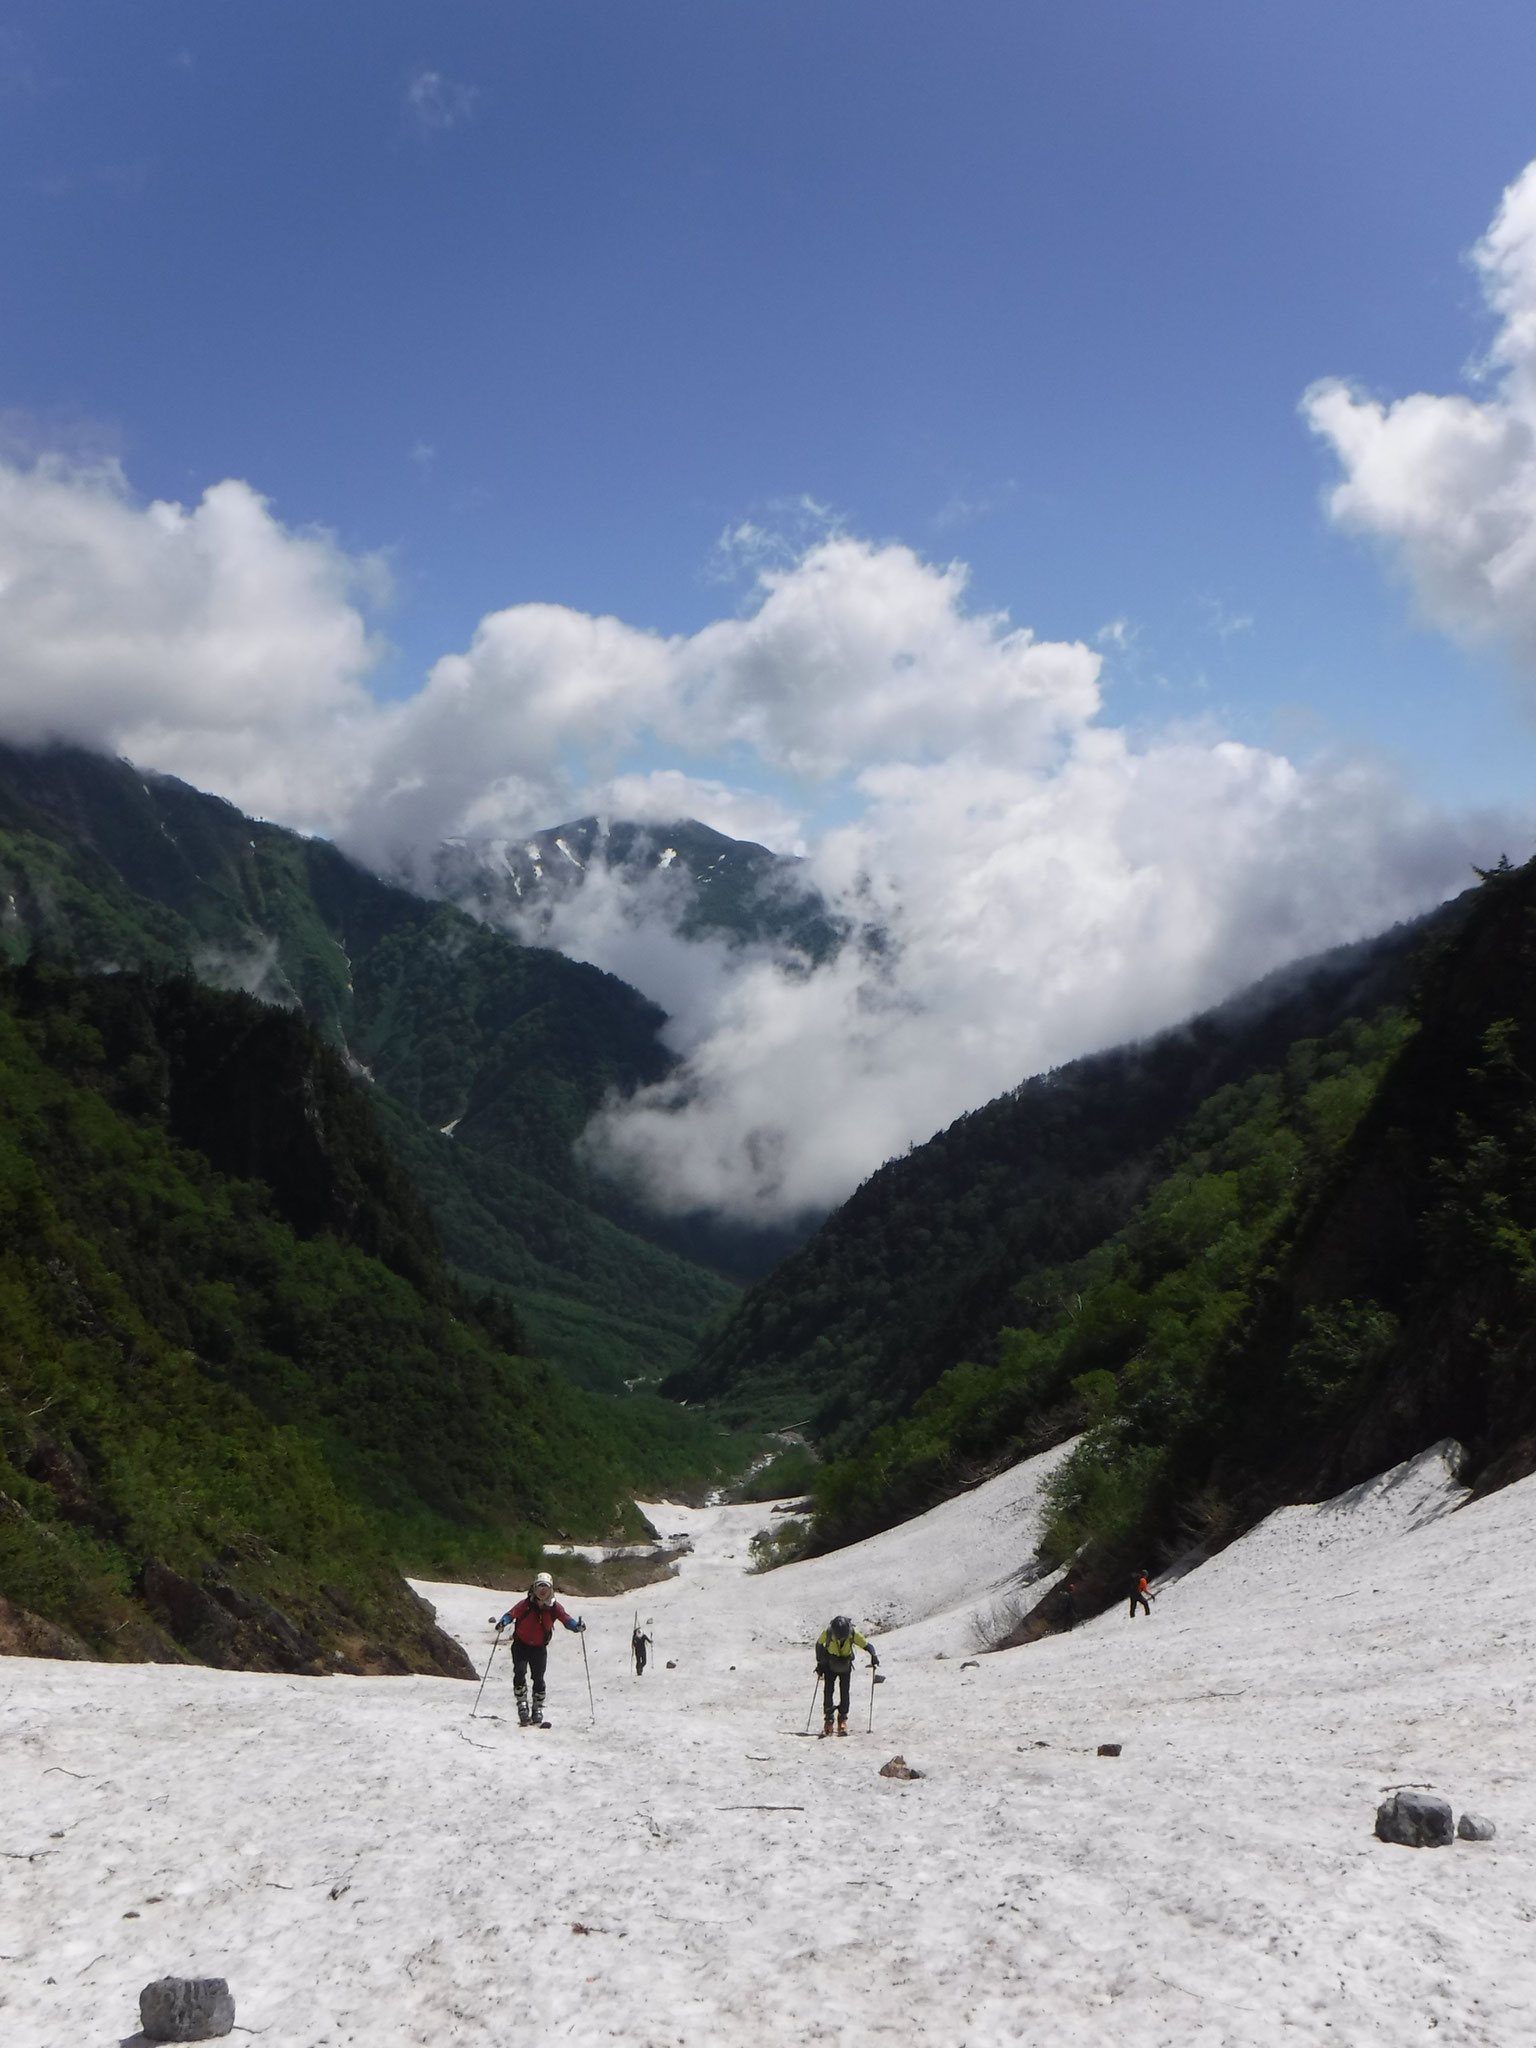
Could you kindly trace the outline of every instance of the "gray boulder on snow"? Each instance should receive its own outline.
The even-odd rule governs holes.
[[[222,1978],[186,1979],[167,1977],[146,1985],[139,1995],[141,2031],[150,2041],[181,2042],[206,2040],[230,2034],[234,2024],[235,2006],[226,1981]]]
[[[1450,1845],[1455,1832],[1453,1811],[1449,1802],[1435,1794],[1406,1788],[1395,1792],[1377,1809],[1375,1835],[1383,1841],[1418,1848]]]
[[[1457,1834],[1461,1839],[1469,1841],[1488,1841],[1494,1839],[1497,1832],[1495,1824],[1486,1817],[1469,1812],[1464,1812],[1457,1823]]]

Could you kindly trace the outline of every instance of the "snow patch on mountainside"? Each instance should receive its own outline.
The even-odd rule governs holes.
[[[1028,1560],[1044,1460],[852,1550],[758,1578],[744,1569],[767,1508],[650,1509],[659,1532],[694,1538],[678,1579],[585,1607],[596,1718],[589,1716],[580,1640],[558,1632],[551,1654],[550,1733],[516,1728],[503,1650],[472,1721],[472,1688],[441,1679],[306,1680],[178,1667],[109,1667],[0,1659],[0,2033],[23,2048],[105,2048],[131,2034],[138,1987],[163,1972],[227,1974],[242,2025],[290,2048],[574,2042],[660,2048],[778,2048],[787,2041],[966,2048],[1289,2048],[1320,2043],[1508,2048],[1536,2038],[1536,1746],[1529,1558],[1536,1533],[1536,1478],[1464,1507],[1452,1457],[1438,1449],[1334,1503],[1277,1514],[1210,1564],[1162,1586],[1150,1620],[1113,1610],[1071,1634],[975,1661],[947,1654]],[[838,1608],[903,1622],[878,1638],[887,1682],[874,1692],[860,1658],[850,1741],[801,1739],[813,1698],[809,1636]],[[1494,1842],[1415,1852],[1374,1841],[1373,1813],[1387,1786],[1420,1781],[1499,1823]],[[482,1664],[505,1596],[446,1586],[428,1591]],[[634,1678],[627,1643],[636,1611],[655,1640],[652,1669]],[[927,1775],[909,1783],[877,1775],[894,1750]]]

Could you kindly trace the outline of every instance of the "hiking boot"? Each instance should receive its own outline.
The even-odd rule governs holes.
[[[515,1695],[515,1700],[518,1718],[520,1725],[527,1726],[530,1718],[526,1692],[518,1691]]]
[[[535,1694],[533,1698],[531,1717],[531,1725],[542,1726],[545,1718],[545,1704],[543,1695]]]
[[[830,1717],[825,1720],[823,1729],[821,1733],[821,1739],[825,1739],[834,1735],[834,1722]]]
[[[840,1737],[846,1737],[848,1733],[847,1723],[845,1718],[839,1718],[837,1725],[836,1733]]]

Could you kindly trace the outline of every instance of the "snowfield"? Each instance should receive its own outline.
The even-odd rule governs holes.
[[[758,1578],[744,1572],[765,1508],[648,1509],[659,1532],[693,1537],[678,1579],[619,1600],[585,1602],[597,1720],[590,1722],[579,1639],[558,1631],[551,1655],[550,1733],[517,1728],[503,1651],[473,1722],[469,1686],[435,1679],[310,1680],[176,1668],[0,1661],[0,2043],[5,2048],[105,2048],[135,2038],[137,1990],[161,1973],[227,1975],[237,2000],[237,2035],[288,2048],[399,2044],[632,2044],[632,2048],[762,2048],[813,2043],[1031,2044],[1033,2048],[1304,2048],[1304,2044],[1536,2043],[1536,1737],[1531,1730],[1536,1479],[1469,1506],[1438,1450],[1333,1504],[1282,1511],[1205,1567],[1163,1587],[1150,1621],[1113,1611],[1072,1634],[968,1664],[978,1631],[1017,1611],[1046,1458],[856,1549]],[[860,1657],[850,1741],[802,1739],[813,1680],[810,1638],[839,1607],[878,1627],[885,1683],[873,1695]],[[1377,1844],[1371,1826],[1385,1787],[1423,1782],[1499,1823],[1497,1841],[1419,1852]],[[483,1666],[496,1595],[436,1585],[422,1589]],[[658,1660],[641,1681],[631,1675],[627,1643],[637,1602]],[[903,1784],[876,1774],[898,1750],[926,1776]]]

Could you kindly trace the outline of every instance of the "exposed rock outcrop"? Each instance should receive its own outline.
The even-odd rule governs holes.
[[[70,1630],[42,1618],[0,1596],[0,1655],[76,1660],[90,1660],[91,1653],[83,1641]]]

